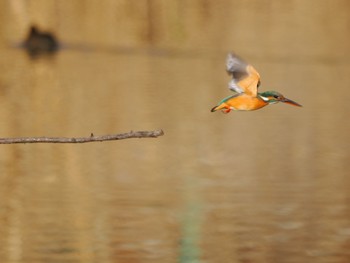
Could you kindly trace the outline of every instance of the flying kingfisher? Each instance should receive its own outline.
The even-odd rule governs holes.
[[[267,91],[259,93],[257,91],[260,84],[260,76],[253,66],[248,64],[240,58],[234,54],[228,53],[226,64],[226,69],[229,74],[232,75],[232,79],[229,83],[229,89],[237,93],[235,94],[223,99],[219,104],[211,109],[212,112],[219,110],[221,110],[225,113],[229,113],[231,110],[250,111],[259,109],[267,105],[282,102],[301,107],[301,105],[291,100],[286,98],[278,92],[274,91]]]

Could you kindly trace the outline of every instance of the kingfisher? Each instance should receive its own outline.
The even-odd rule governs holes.
[[[257,92],[260,85],[260,75],[253,66],[249,64],[233,53],[229,53],[226,62],[226,70],[232,77],[229,83],[228,88],[234,92],[235,94],[225,98],[219,102],[219,104],[211,109],[211,113],[221,109],[224,113],[228,113],[232,110],[245,111],[249,111],[256,110],[271,104],[282,102],[295,106],[303,106],[285,97],[280,93],[276,91]]]

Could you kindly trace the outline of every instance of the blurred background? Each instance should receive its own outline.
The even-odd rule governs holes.
[[[0,0],[0,137],[56,136],[76,137],[127,132],[131,130],[164,130],[165,135],[155,139],[136,139],[79,145],[43,144],[0,145],[0,263],[71,262],[118,262],[122,263],[165,262],[292,262],[350,262],[350,179],[348,174],[350,134],[349,112],[350,62],[350,3],[346,0],[273,1],[267,0],[106,0],[100,1]],[[229,77],[225,71],[225,59],[228,51],[233,51],[255,66],[262,76],[261,91],[276,90],[304,106],[300,109],[282,103],[251,112],[211,113],[210,109],[231,92],[227,89]],[[23,45],[32,25],[43,31],[50,32],[60,44],[49,52],[28,53]]]

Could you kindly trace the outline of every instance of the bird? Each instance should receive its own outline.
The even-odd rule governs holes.
[[[23,44],[24,48],[26,48],[28,52],[31,56],[35,56],[44,53],[53,53],[57,51],[59,47],[58,41],[52,33],[40,31],[34,24],[30,28],[29,32]]]
[[[228,53],[226,61],[226,70],[233,78],[229,81],[228,88],[236,94],[227,97],[220,101],[219,104],[212,108],[210,112],[214,112],[220,110],[225,113],[229,113],[231,110],[240,111],[251,111],[263,108],[268,105],[280,102],[286,103],[294,106],[303,107],[300,104],[283,96],[282,94],[276,91],[271,91],[257,92],[260,85],[260,75],[257,70],[234,53]]]

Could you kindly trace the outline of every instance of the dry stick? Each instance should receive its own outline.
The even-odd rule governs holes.
[[[164,132],[161,130],[156,130],[154,131],[131,131],[127,133],[98,136],[92,134],[88,137],[69,138],[61,137],[30,137],[8,138],[0,138],[0,144],[28,143],[78,143],[97,142],[126,139],[133,138],[155,138],[164,135]]]

